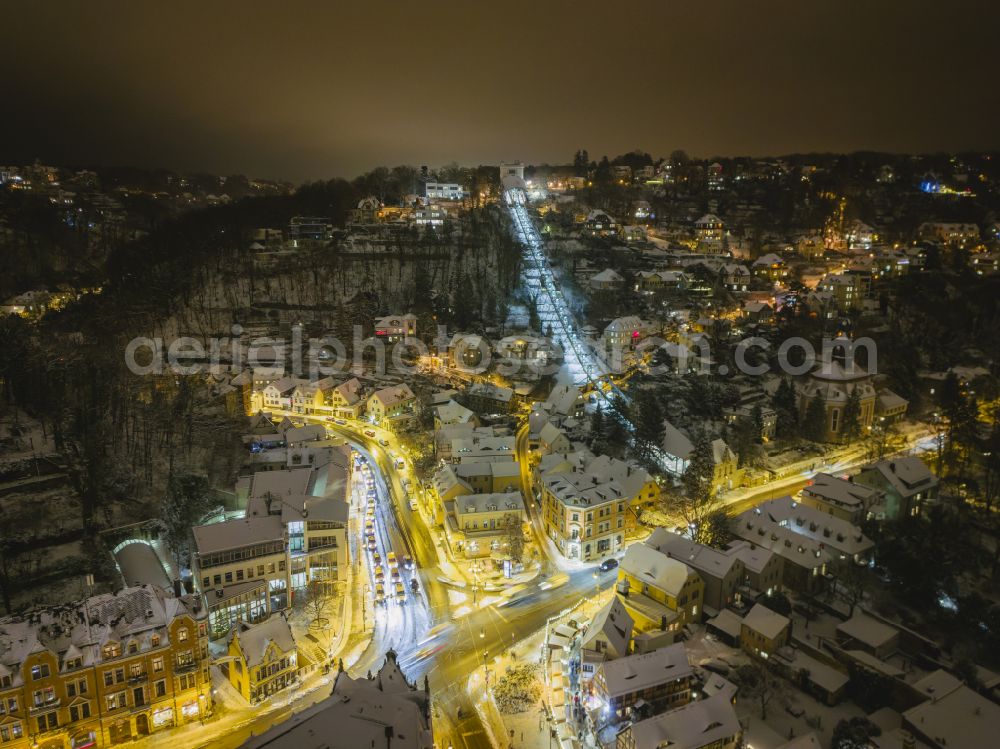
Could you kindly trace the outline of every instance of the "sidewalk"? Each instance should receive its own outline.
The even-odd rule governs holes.
[[[556,694],[554,690],[566,688],[555,685],[551,677],[550,666],[562,673],[562,654],[548,649],[546,645],[546,637],[556,627],[573,619],[579,622],[589,622],[600,608],[607,603],[606,596],[585,599],[551,617],[546,625],[514,644],[512,648],[494,657],[488,665],[490,686],[512,665],[522,663],[536,663],[539,667],[538,677],[543,687],[541,696],[533,708],[521,713],[501,715],[490,690],[485,687],[483,667],[478,668],[469,679],[467,689],[481,719],[494,741],[494,745],[506,749],[549,749],[563,746],[558,739],[550,739],[550,731],[555,730],[557,725],[565,723],[564,735],[568,731],[576,735],[577,731],[565,715],[566,706],[572,705],[571,695]],[[551,705],[564,706],[556,708],[556,715],[552,715]],[[581,747],[590,747],[589,743],[580,743]]]

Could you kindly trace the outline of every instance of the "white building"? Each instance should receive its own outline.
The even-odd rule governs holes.
[[[426,196],[428,200],[440,200],[459,201],[463,199],[465,195],[465,191],[461,185],[457,183],[431,182],[426,182]]]

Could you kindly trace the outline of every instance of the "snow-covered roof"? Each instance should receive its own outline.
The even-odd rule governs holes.
[[[475,415],[471,410],[450,399],[446,404],[438,405],[435,409],[435,413],[437,418],[441,424],[467,423],[473,419]]]
[[[678,595],[691,573],[690,568],[684,563],[671,558],[666,554],[643,543],[630,545],[620,565],[623,571],[643,582],[667,593],[672,596]]]
[[[206,554],[271,541],[283,541],[283,525],[280,516],[256,516],[205,525],[194,526],[192,529],[198,554]]]
[[[400,403],[411,400],[415,397],[409,386],[405,384],[401,384],[378,390],[373,393],[369,400],[376,400],[380,402],[384,408],[390,408]]]
[[[926,701],[904,712],[904,723],[920,734],[933,740],[936,745],[953,749],[975,749],[996,745],[997,729],[1000,724],[1000,706],[962,684],[960,680],[943,670],[938,670],[912,685],[927,697]]]
[[[850,556],[867,552],[874,546],[874,542],[863,534],[860,528],[846,520],[806,505],[801,504],[787,496],[766,501],[739,515],[736,522],[765,519],[786,528],[794,533],[830,547]]]
[[[636,723],[631,726],[632,746],[636,749],[699,749],[710,746],[741,733],[741,727],[733,706],[723,695],[716,695]]]
[[[754,605],[743,620],[742,625],[762,635],[767,639],[772,640],[780,636],[783,631],[789,626],[789,619],[759,603]]]
[[[848,509],[855,510],[872,503],[878,498],[879,492],[873,488],[859,484],[824,473],[818,473],[812,478],[812,483],[803,489],[803,493],[813,495],[825,501]]]
[[[615,596],[595,615],[581,641],[581,650],[593,650],[593,643],[597,636],[601,636],[608,642],[612,657],[620,657],[627,653],[634,626],[634,622],[619,598]]]
[[[875,649],[880,648],[890,642],[899,634],[898,630],[858,610],[851,618],[838,624],[836,628],[837,632],[858,642]]]
[[[590,280],[592,284],[595,282],[602,283],[615,283],[623,281],[623,277],[613,269],[608,268],[592,276]]]
[[[514,512],[521,512],[524,508],[523,498],[518,490],[509,492],[476,494],[465,495],[455,499],[455,514],[459,516],[501,511]]]
[[[937,483],[937,478],[928,468],[921,459],[915,456],[904,456],[880,461],[864,469],[878,471],[903,497],[930,488]]]
[[[716,577],[725,577],[738,560],[736,553],[721,550],[695,542],[660,526],[654,531],[645,543],[675,559],[682,561],[699,572]]]
[[[687,436],[668,421],[664,421],[664,435],[662,446],[665,453],[684,460],[688,460],[694,448],[693,444]]]
[[[429,696],[408,684],[396,661],[395,654],[390,650],[385,664],[372,679],[362,678],[353,679],[345,672],[338,673],[332,693],[329,697],[297,713],[243,744],[242,749],[302,749],[321,745],[325,749],[358,749],[362,747],[385,746],[387,733],[391,731],[391,749],[432,749],[434,742],[427,716]]]
[[[269,647],[273,643],[283,655],[294,651],[296,647],[291,629],[283,614],[278,613],[261,622],[254,624],[241,624],[238,633],[233,633],[238,639],[239,645],[248,666],[254,667],[263,663]]]
[[[606,695],[613,698],[632,693],[638,693],[666,682],[688,677],[692,674],[692,668],[687,659],[686,646],[682,643],[676,643],[647,653],[635,654],[604,662],[601,667]]]

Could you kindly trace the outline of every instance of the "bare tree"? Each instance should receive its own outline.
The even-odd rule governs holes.
[[[317,579],[309,582],[304,590],[304,606],[309,616],[313,627],[321,627],[329,622],[327,614],[332,601],[331,584],[327,581]]]

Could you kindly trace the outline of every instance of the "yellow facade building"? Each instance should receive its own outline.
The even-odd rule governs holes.
[[[0,745],[7,749],[81,749],[125,743],[170,727],[202,718],[212,710],[209,670],[207,611],[197,596],[176,597],[155,586],[141,586],[90,598],[78,604],[33,611],[26,615],[0,619]]]

